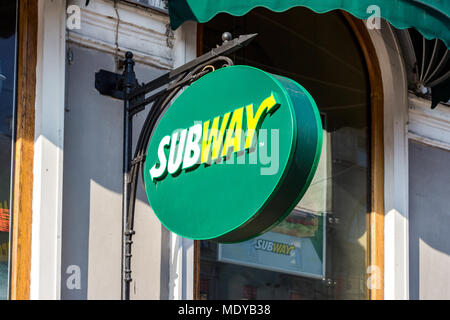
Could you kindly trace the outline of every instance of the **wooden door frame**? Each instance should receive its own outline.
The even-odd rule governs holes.
[[[12,188],[13,195],[12,214],[11,257],[10,300],[27,300],[30,296],[31,248],[33,178],[34,139],[35,135],[35,105],[37,50],[38,14],[38,0],[19,0],[18,32],[17,79],[16,120],[14,154],[14,168]]]
[[[381,71],[377,54],[364,21],[361,20],[342,10],[341,12],[354,34],[359,44],[364,57],[369,77],[370,86],[371,122],[371,210],[367,216],[368,233],[367,250],[367,266],[369,267],[367,277],[367,282],[371,281],[371,288],[368,288],[368,298],[371,300],[384,300],[384,294],[384,182],[384,131],[383,114],[384,102],[383,87]],[[194,277],[193,294],[194,300],[200,300],[200,241],[194,241]],[[197,23],[197,57],[204,53],[202,51],[203,37],[203,24]]]

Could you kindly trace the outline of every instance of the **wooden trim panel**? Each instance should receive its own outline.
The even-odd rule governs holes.
[[[16,134],[14,164],[13,201],[12,222],[11,267],[11,285],[10,298],[14,300],[24,300],[29,299],[30,293],[31,247],[32,211],[33,176],[34,138],[35,134],[35,100],[36,78],[37,44],[38,10],[38,1],[32,0],[19,0],[18,58],[17,91],[16,124]]]
[[[200,300],[200,252],[201,248],[200,245],[200,241],[196,240],[194,243],[194,272],[193,291],[194,289],[193,298],[195,300]],[[197,49],[196,47],[197,58],[203,54],[203,36],[204,32],[203,28],[203,24],[197,23]]]

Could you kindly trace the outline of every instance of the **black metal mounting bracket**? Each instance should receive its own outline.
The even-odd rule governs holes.
[[[193,69],[199,65],[220,56],[226,56],[245,46],[253,40],[258,34],[241,35],[239,37],[229,41],[225,41],[222,45],[199,57],[194,60],[159,77],[145,84],[135,87],[130,94],[131,98],[139,95],[146,94],[152,91],[160,88],[175,80],[180,75]],[[112,97],[116,99],[125,100],[123,91],[124,87],[124,74],[119,74],[105,70],[100,70],[95,75],[95,87],[99,92],[100,94]]]
[[[95,75],[95,87],[100,94],[112,97],[117,99],[124,100],[123,83],[123,75],[108,71],[104,70],[99,70]]]
[[[189,85],[203,76],[215,70],[214,64],[219,68],[233,65],[233,61],[225,56],[249,44],[258,34],[243,35],[233,39],[229,32],[222,35],[223,44],[190,62],[167,73],[147,83],[139,85],[134,70],[135,63],[131,52],[126,53],[124,63],[124,70],[122,74],[101,70],[95,73],[95,87],[100,94],[122,100],[124,105],[123,166],[122,231],[122,300],[130,300],[131,268],[131,258],[132,238],[134,234],[134,217],[137,182],[140,171],[142,174],[146,150],[151,134],[158,118],[168,106],[170,102],[181,89]],[[144,110],[149,104],[153,104],[147,116],[135,148],[134,156],[132,156],[132,132],[133,116],[137,113]]]

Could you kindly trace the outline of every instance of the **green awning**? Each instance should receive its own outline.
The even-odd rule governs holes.
[[[342,9],[361,19],[368,19],[373,13],[367,10],[370,5],[377,5],[380,9],[381,16],[398,29],[414,27],[427,39],[440,38],[450,49],[450,0],[169,0],[169,10],[172,29],[176,29],[187,20],[191,20],[203,23],[209,21],[216,15],[223,12],[236,16],[243,16],[255,7],[264,7],[277,12],[281,12],[296,6],[306,7],[318,13],[322,13],[337,9]]]

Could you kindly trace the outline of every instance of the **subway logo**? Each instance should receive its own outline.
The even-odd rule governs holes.
[[[259,250],[274,253],[276,254],[289,255],[291,254],[291,251],[295,249],[295,246],[290,244],[271,241],[262,239],[258,239],[253,247],[257,250]]]
[[[156,182],[164,179],[168,174],[172,175],[176,175],[183,170],[194,170],[198,165],[202,164],[209,165],[221,159],[230,157],[234,153],[240,154],[245,151],[251,151],[254,146],[256,140],[257,132],[268,114],[273,114],[280,106],[275,94],[273,92],[266,98],[255,109],[253,104],[238,108],[233,111],[218,116],[213,119],[198,123],[189,128],[175,131],[170,135],[164,136],[161,140],[157,151],[158,161],[150,170],[150,174],[152,181]],[[167,159],[166,152],[169,148],[169,153]]]

